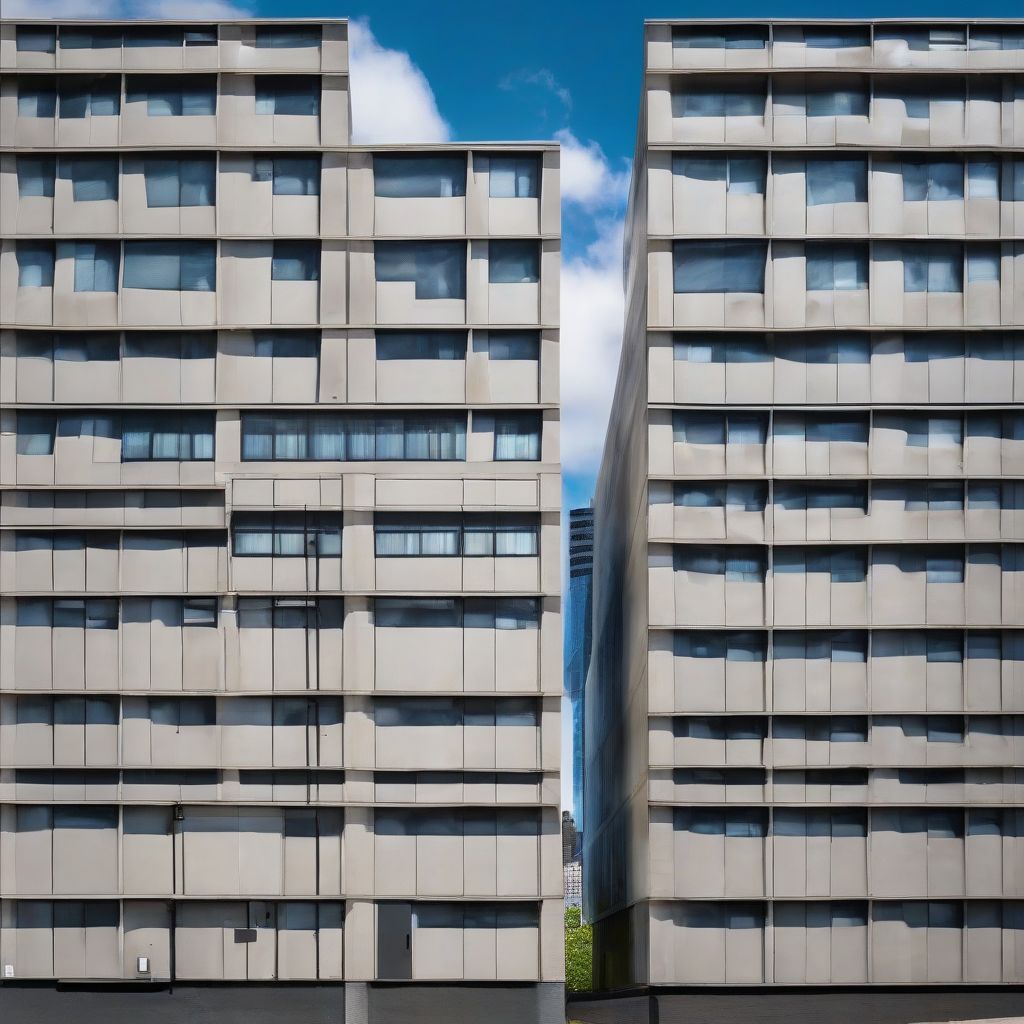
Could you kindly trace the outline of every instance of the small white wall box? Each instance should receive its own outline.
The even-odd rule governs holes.
[[[147,956],[137,956],[137,973],[140,975],[148,975],[150,972],[150,958]]]
[[[3,971],[3,976],[6,978],[14,978],[14,966],[11,964],[4,964]]]

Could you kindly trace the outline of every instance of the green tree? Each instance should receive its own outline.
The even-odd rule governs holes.
[[[592,990],[593,948],[592,926],[582,923],[580,907],[565,907],[565,938],[566,984],[567,990],[573,992],[586,992]]]

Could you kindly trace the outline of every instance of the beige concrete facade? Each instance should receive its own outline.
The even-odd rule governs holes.
[[[525,982],[560,990],[563,970],[559,795],[561,659],[558,416],[559,169],[555,145],[351,146],[346,22],[0,24],[0,591],[0,960],[3,979]]]
[[[595,968],[598,987],[721,985],[1024,984],[1024,522],[1020,517],[1024,440],[1024,23],[647,22],[644,90],[626,238],[627,329],[595,506],[594,656],[588,685],[585,908],[595,925]]]

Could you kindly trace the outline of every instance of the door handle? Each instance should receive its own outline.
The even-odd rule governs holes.
[[[410,940],[411,936],[408,932],[405,937],[405,947],[407,951],[410,949]]]

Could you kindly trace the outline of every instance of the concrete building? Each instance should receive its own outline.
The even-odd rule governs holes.
[[[565,689],[572,712],[572,789],[573,811],[577,832],[581,837],[584,831],[583,781],[585,757],[584,715],[586,681],[590,663],[592,628],[593,532],[593,507],[570,509],[569,516],[569,576],[567,602],[565,652]]]
[[[563,865],[564,881],[564,891],[565,907],[571,907],[580,908],[582,900],[582,862],[577,854]]]
[[[574,818],[570,812],[563,809],[561,823],[563,876],[565,905],[569,907],[580,907],[582,894],[582,867],[580,855],[580,838]]]
[[[563,967],[559,794],[561,667],[558,423],[559,188],[557,147],[546,145],[351,146],[345,21],[214,23],[3,22],[0,28],[0,298],[4,319],[0,348],[0,1017],[65,1020],[70,1002],[54,981],[116,982],[75,1002],[84,1019],[140,1019],[156,1010],[182,1020],[217,1009],[220,1019],[338,1021],[463,1020],[561,1019]]]
[[[829,986],[906,986],[909,995],[888,994],[882,1020],[922,1019],[924,986],[965,986],[955,1015],[984,1017],[1012,1012],[980,988],[1024,983],[1024,518],[1024,23],[716,23],[659,21],[646,24],[644,89],[627,229],[625,342],[595,504],[594,656],[587,696],[586,910],[595,927],[595,979],[604,990],[649,986],[665,1015],[686,986],[811,986],[826,1001]]]

